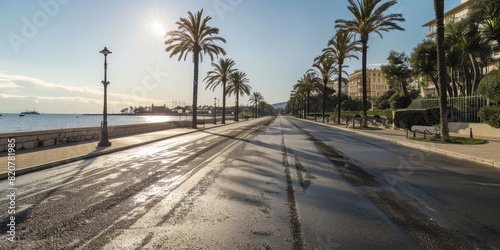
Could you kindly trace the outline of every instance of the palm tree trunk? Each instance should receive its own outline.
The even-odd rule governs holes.
[[[480,72],[478,63],[475,57],[471,54],[469,54],[472,64],[473,72],[474,73],[472,85],[471,95],[472,97],[473,93],[477,90],[479,84],[479,80]]]
[[[303,111],[303,119],[307,118],[306,117],[306,111],[307,113],[306,104],[306,98],[304,97],[302,97]]]
[[[431,79],[431,80],[435,86],[437,92],[439,93],[439,85],[435,77],[430,73],[428,75]]]
[[[222,124],[225,124],[225,120],[226,106],[226,83],[227,82],[223,81],[223,99],[222,116]]]
[[[323,124],[325,122],[325,118],[326,102],[326,90],[327,80],[329,79],[324,79],[323,98],[323,102],[322,119]]]
[[[453,92],[451,84],[451,79],[446,70],[445,74],[446,78],[446,86],[448,93],[449,96],[452,97],[453,97]]]
[[[239,118],[239,94],[240,93],[236,92],[236,98],[235,113],[235,119],[233,120],[238,121],[239,121],[238,116]]]
[[[444,0],[434,0],[434,5],[437,24],[437,34],[436,38],[437,42],[437,49],[438,71],[438,78],[440,89],[440,119],[441,117],[440,128],[441,138],[445,141],[449,141],[449,137],[448,118],[447,120],[448,112],[447,102],[446,83],[445,56],[444,45]]]
[[[342,70],[342,64],[339,64],[339,69],[338,86],[338,117],[337,121],[339,125],[340,124],[341,106],[341,88]]]
[[[367,47],[368,37],[366,36],[367,37],[362,37],[362,85],[363,97],[362,101],[363,105],[363,127],[367,127],[367,71]]]
[[[452,68],[449,70],[451,70],[450,75],[451,73],[451,78],[453,90],[453,95],[454,97],[458,97],[458,89],[456,81],[455,72],[456,71]]]
[[[468,67],[466,63],[464,63],[462,67],[463,67],[464,76],[465,80],[465,89],[466,95],[471,95],[471,86],[470,75]]]
[[[412,101],[410,97],[409,96],[407,88],[407,84],[406,80],[402,80],[401,82],[401,86],[403,90],[404,95],[406,100],[406,104],[409,106],[410,105]]]
[[[307,94],[307,102],[306,117],[304,118],[307,118],[308,114],[309,116],[310,110],[310,91],[308,91]]]
[[[193,113],[192,124],[192,128],[196,129],[197,127],[197,99],[198,85],[198,81],[199,61],[199,52],[194,52],[194,75],[193,94]]]

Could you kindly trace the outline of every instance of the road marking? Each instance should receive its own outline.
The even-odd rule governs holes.
[[[175,207],[187,194],[193,187],[202,180],[204,176],[215,168],[209,164],[218,157],[225,153],[227,149],[233,146],[237,143],[241,143],[241,140],[236,140],[206,160],[199,164],[187,173],[168,186],[159,191],[140,207],[134,209],[125,215],[121,217],[105,229],[78,248],[81,249],[85,249],[96,239],[97,239],[114,228],[117,224],[138,214],[150,203],[160,196],[167,196],[144,214],[130,227],[130,231],[134,236],[134,241],[131,241],[126,229],[103,248],[115,249],[126,242],[129,245],[142,242],[143,238],[138,237],[139,235],[135,232],[140,228],[148,228],[155,227],[158,222],[166,215],[170,213]],[[252,128],[241,136],[235,135],[240,138],[244,138],[265,125],[259,125],[259,126]],[[148,237],[147,232],[142,236]]]
[[[283,130],[281,121],[282,121],[280,116],[281,141],[281,145],[283,158],[283,165],[285,168],[286,179],[287,185],[287,198],[290,211],[290,222],[293,245],[293,249],[304,249],[304,241],[302,232],[302,228],[299,220],[298,213],[298,207],[295,198],[293,184],[290,171],[290,166],[288,160],[288,156],[285,141],[284,131]]]

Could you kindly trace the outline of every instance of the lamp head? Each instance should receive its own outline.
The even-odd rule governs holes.
[[[99,52],[103,54],[106,56],[109,54],[113,53],[107,49],[107,47],[104,48],[104,49]]]

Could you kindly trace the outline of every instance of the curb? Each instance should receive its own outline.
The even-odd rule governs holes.
[[[169,139],[202,131],[216,127],[224,126],[233,124],[235,123],[229,124],[220,124],[216,126],[208,128],[199,129],[192,131],[155,139],[138,143],[117,148],[105,151],[93,152],[86,155],[79,156],[73,157],[58,161],[46,163],[41,165],[37,165],[20,170],[16,170],[16,176],[30,173],[66,164],[95,157],[113,153],[145,145],[168,139]],[[8,172],[0,174],[1,179],[8,177]]]
[[[500,162],[496,162],[492,160],[461,154],[458,153],[431,147],[431,148],[413,143],[401,141],[396,139],[389,139],[385,137],[364,132],[338,127],[336,126],[313,121],[301,119],[299,120],[321,125],[329,127],[340,130],[348,131],[349,132],[358,134],[364,136],[386,141],[406,147],[415,149],[426,152],[438,154],[457,159],[470,161],[481,164],[486,166],[495,168],[500,169]],[[299,119],[294,117],[292,118]],[[403,137],[403,139],[407,139]]]

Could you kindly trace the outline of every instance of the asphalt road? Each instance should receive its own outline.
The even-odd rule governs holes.
[[[463,248],[497,248],[500,243],[500,170],[424,153],[297,119],[280,117],[274,119],[270,117],[211,129],[22,176],[17,179],[16,244],[1,238],[0,249],[14,248],[149,249],[260,249],[300,249]],[[0,201],[2,212],[1,233],[6,237],[8,196],[2,195]],[[4,191],[8,183],[2,180],[0,186]]]

